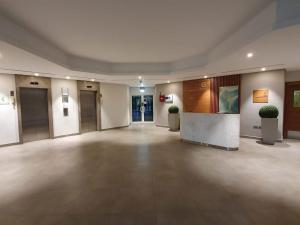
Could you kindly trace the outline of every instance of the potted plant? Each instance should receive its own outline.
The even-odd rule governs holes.
[[[178,131],[180,127],[180,121],[179,112],[179,108],[175,105],[173,105],[169,107],[168,112],[169,112],[168,117],[168,122],[170,131]]]
[[[277,107],[272,105],[267,105],[269,106],[265,106],[260,109],[259,114],[261,118],[262,136],[263,143],[272,145],[276,142],[278,134],[277,129],[278,131],[278,120],[277,118],[279,114],[278,108]]]

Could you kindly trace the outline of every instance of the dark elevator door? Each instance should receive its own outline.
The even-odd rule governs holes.
[[[80,95],[81,115],[81,132],[83,133],[97,130],[97,115],[96,96],[96,92],[92,91],[80,91]]]
[[[49,126],[48,103],[48,93],[47,89],[27,88],[20,88],[20,100],[21,108],[22,128],[22,132],[23,142],[27,142],[39,140],[46,139],[50,138]]]

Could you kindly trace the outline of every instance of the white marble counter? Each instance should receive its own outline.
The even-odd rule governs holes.
[[[214,146],[223,148],[229,150],[236,150],[239,148],[240,136],[240,114],[221,114],[199,113],[181,113],[181,128],[180,134],[182,139],[186,141],[197,142],[197,143],[206,144]]]

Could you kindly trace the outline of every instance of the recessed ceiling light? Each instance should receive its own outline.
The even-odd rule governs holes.
[[[35,76],[39,76],[39,73],[34,73]]]
[[[208,76],[204,76],[205,79],[209,77]]]
[[[250,52],[247,54],[247,58],[252,58],[254,55],[254,53]]]
[[[66,79],[70,79],[70,76],[66,76]]]
[[[141,80],[143,78],[140,76],[138,76],[138,79]]]
[[[171,83],[170,82],[168,79],[167,83]]]
[[[96,81],[94,80],[96,79],[91,79],[92,82]]]
[[[264,66],[262,69],[261,67],[261,71],[266,71],[266,68]]]

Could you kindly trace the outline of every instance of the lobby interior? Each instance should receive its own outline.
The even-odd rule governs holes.
[[[127,1],[113,0],[86,1],[80,0],[36,1],[0,0],[0,221],[0,225],[142,225],[300,225],[300,2],[296,0],[252,0],[207,1],[131,0]]]

